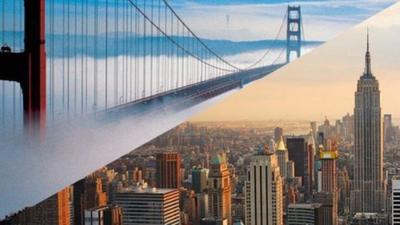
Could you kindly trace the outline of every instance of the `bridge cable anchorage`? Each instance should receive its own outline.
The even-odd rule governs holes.
[[[273,45],[276,44],[279,39],[279,37],[282,31],[287,19],[288,13],[286,12],[281,23],[277,33],[273,41]],[[273,48],[269,48],[260,58],[253,63],[246,67],[245,69],[251,69],[253,68],[265,59],[270,53],[272,49]],[[278,56],[279,57],[275,59],[274,62],[280,57]],[[286,48],[281,48],[284,49]]]
[[[202,59],[196,55],[186,49],[173,38],[164,31],[148,17],[143,10],[138,7],[139,6],[132,1],[134,0],[128,0],[131,4],[144,18],[146,20],[159,31],[173,44],[179,49],[180,49],[186,53],[187,54],[195,58],[200,61],[204,64],[210,67],[214,68],[218,68],[220,67],[218,67],[207,62]],[[234,72],[241,69],[237,68],[236,70],[223,70],[226,72]],[[220,69],[224,69],[223,68],[220,68]]]

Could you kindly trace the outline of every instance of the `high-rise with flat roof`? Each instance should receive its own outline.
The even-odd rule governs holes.
[[[157,187],[160,188],[179,188],[181,185],[181,178],[180,174],[181,164],[181,157],[179,153],[175,152],[165,152],[157,154],[156,159],[156,165]]]
[[[311,196],[312,192],[313,180],[313,156],[314,158],[313,152],[314,150],[313,143],[309,143],[302,137],[288,137],[287,140],[287,147],[289,155],[289,160],[294,161],[295,177],[301,177],[303,184],[305,188],[305,195],[307,199]]]
[[[304,203],[300,204],[289,204],[288,208],[287,217],[287,225],[325,225],[325,224],[322,218],[322,213],[321,206],[323,205],[316,203]]]
[[[267,149],[261,149],[253,156],[247,171],[247,180],[245,186],[246,189],[245,194],[245,220],[247,225],[283,225],[283,182],[281,176],[277,156],[266,148]]]
[[[158,225],[162,224],[175,225],[180,225],[180,213],[179,202],[180,194],[178,189],[164,189],[148,188],[146,183],[139,186],[127,188],[115,194],[115,204],[122,208],[122,219],[124,225],[141,225],[145,224],[150,225]]]

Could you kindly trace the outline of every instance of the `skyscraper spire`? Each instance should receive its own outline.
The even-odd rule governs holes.
[[[369,45],[369,28],[367,28],[367,47],[365,59],[365,64],[364,77],[368,77],[369,78],[373,77],[371,69],[371,59]]]
[[[369,27],[367,27],[367,52],[369,52]]]
[[[354,121],[354,174],[351,187],[350,202],[350,206],[351,216],[359,212],[366,213],[377,213],[384,212],[386,207],[386,187],[385,178],[383,170],[383,155],[382,140],[383,142],[382,132],[380,94],[379,83],[371,73],[371,65],[369,43],[369,34],[367,31],[367,41],[366,64],[365,70],[363,76],[358,80],[357,87],[355,94]]]

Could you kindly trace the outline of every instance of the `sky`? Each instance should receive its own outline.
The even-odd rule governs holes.
[[[364,59],[366,47],[366,31],[369,26],[372,58],[372,70],[380,84],[382,107],[382,113],[391,113],[396,118],[400,118],[400,108],[398,101],[400,82],[399,70],[400,46],[397,39],[400,34],[400,2],[384,11],[349,30],[271,75],[250,85],[243,90],[228,97],[217,105],[196,116],[191,120],[198,121],[279,120],[314,120],[321,121],[326,117],[331,118],[339,118],[345,114],[353,112],[354,102],[354,94],[358,79],[362,74],[364,66]]]
[[[217,1],[213,0],[171,0],[172,5],[174,5],[178,12],[188,24],[190,24],[194,31],[204,37],[219,39],[226,39],[239,41],[248,40],[258,40],[273,37],[281,24],[288,2],[292,5],[296,5],[301,4],[302,9],[303,21],[307,40],[328,40],[334,37],[339,33],[355,25],[394,3],[396,0],[313,0],[293,1],[271,0],[260,1],[254,0],[221,0]],[[207,12],[206,17],[203,12]]]
[[[282,22],[288,4],[295,5],[301,4],[302,8],[304,26],[306,31],[306,38],[309,40],[318,40],[322,41],[331,39],[339,32],[351,27],[392,4],[395,0],[299,0],[295,1],[273,0],[169,0],[169,2],[177,12],[192,29],[200,36],[204,38],[215,39],[224,39],[238,41],[243,41],[269,39],[273,38]],[[13,15],[14,9],[18,12],[22,12],[22,0],[3,0],[0,6],[1,14],[5,15],[0,20],[5,20],[5,23],[1,22],[0,30],[10,30],[15,26],[21,30],[23,23],[19,20],[23,17]],[[72,18],[76,4],[79,13],[82,0],[53,0],[46,3],[47,16],[50,17],[51,3],[55,3],[55,19],[56,23],[55,30],[60,33],[62,28],[61,17],[63,14],[62,9],[67,10],[66,3],[70,2],[69,10]],[[88,17],[94,17],[93,10],[95,2],[99,2],[99,14],[104,16],[105,0],[89,0],[90,7]],[[114,14],[115,0],[108,0],[110,9],[109,14],[110,20],[112,20]],[[121,1],[118,3],[121,8],[129,5],[128,1]],[[146,0],[147,8],[153,1],[156,5],[158,0]],[[100,33],[105,24],[100,22]],[[135,0],[140,6],[144,0]],[[110,25],[109,28],[111,32],[114,27]],[[80,18],[76,19],[79,25]],[[113,25],[113,20],[109,23]],[[74,33],[73,29],[70,34]]]

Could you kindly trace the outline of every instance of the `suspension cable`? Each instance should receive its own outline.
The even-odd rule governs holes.
[[[250,69],[253,68],[261,62],[268,56],[272,49],[273,48],[269,48],[258,60],[251,64],[247,67],[246,68],[246,69]],[[287,19],[287,12],[286,12],[284,17],[279,28],[277,33],[273,41],[273,46],[278,40],[279,36],[283,29],[285,22]]]
[[[145,19],[159,31],[169,40],[180,49],[182,50],[189,55],[190,55],[200,61],[204,64],[209,66],[213,68],[217,68],[223,70],[227,72],[233,72],[236,70],[229,70],[222,68],[220,68],[207,62],[190,52],[186,49],[181,46],[183,45],[181,45],[164,31],[157,25],[139,8],[137,4],[135,4],[132,0],[128,0],[130,3]],[[236,69],[240,70],[239,68]]]

